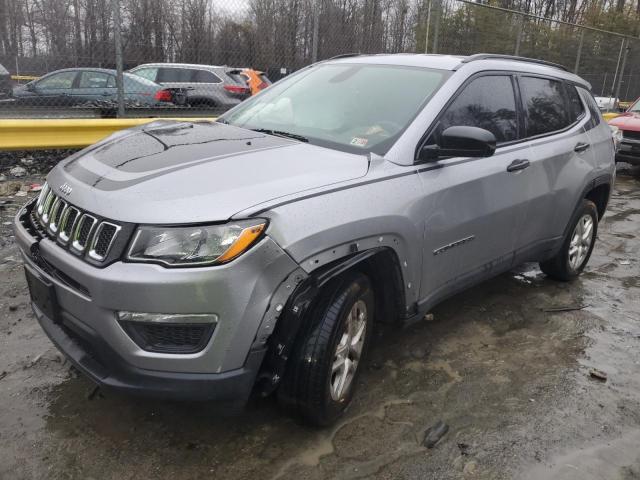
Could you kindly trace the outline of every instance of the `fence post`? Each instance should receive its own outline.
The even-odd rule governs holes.
[[[615,71],[614,76],[612,83],[611,88],[609,91],[609,97],[612,97],[614,94],[614,90],[617,83],[619,69],[620,63],[624,48],[626,39],[627,38],[623,37],[621,43],[620,49],[618,57]]]
[[[438,41],[439,31],[441,16],[441,9],[440,0],[436,0],[435,22],[434,27],[434,35],[432,51],[433,55],[438,53]]]
[[[521,38],[523,33],[524,27],[524,19],[520,16],[519,19],[517,23],[517,30],[516,43],[514,53],[515,56],[519,56],[521,42]]]
[[[119,0],[113,0],[112,2],[114,22],[114,41],[115,51],[116,73],[117,103],[117,117],[124,117],[125,113],[124,104],[123,63],[121,33],[120,7]]]
[[[578,47],[577,51],[575,64],[574,69],[574,74],[578,74],[582,51],[584,38],[584,30],[581,30]]]
[[[630,49],[629,44],[629,40],[630,39],[626,38],[626,46],[624,50],[620,72],[618,75],[617,83],[614,96],[614,102],[617,98],[619,101],[620,90],[626,64],[627,56]]]
[[[318,52],[319,30],[319,4],[320,0],[315,0],[314,4],[313,21],[312,51],[312,63],[317,62],[318,58]]]
[[[427,18],[426,22],[425,39],[425,54],[428,54],[430,28],[431,18],[432,0],[429,0],[428,3]]]

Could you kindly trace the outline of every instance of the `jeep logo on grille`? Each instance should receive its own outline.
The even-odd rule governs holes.
[[[64,195],[68,196],[72,191],[72,187],[71,187],[66,183],[62,184],[64,185],[59,186],[58,190],[64,194]]]

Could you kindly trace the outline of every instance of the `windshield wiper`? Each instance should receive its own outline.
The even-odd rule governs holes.
[[[260,128],[250,129],[256,132],[263,133],[271,135],[284,137],[289,138],[303,142],[308,143],[309,139],[303,136],[293,133],[284,131],[267,129]]]

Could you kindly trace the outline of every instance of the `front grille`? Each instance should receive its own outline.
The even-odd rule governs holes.
[[[49,185],[46,183],[29,217],[31,225],[37,232],[40,237],[47,237],[78,254],[87,254],[93,261],[102,262],[107,257],[122,226],[109,221],[103,220],[70,204],[54,193]]]
[[[636,140],[640,140],[640,131],[637,131],[623,130],[623,137],[626,138]]]
[[[212,335],[215,325],[213,324],[176,324],[154,323],[130,322],[120,322],[124,329],[139,347],[145,350],[153,352],[182,354],[193,353],[200,351],[205,347]]]

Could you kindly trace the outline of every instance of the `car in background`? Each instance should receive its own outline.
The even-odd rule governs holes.
[[[614,99],[613,97],[595,96],[594,98],[598,107],[602,111],[615,111],[618,107],[618,99]]]
[[[244,79],[235,74],[238,69],[230,69],[224,66],[217,66],[194,64],[170,63],[156,63],[154,64],[143,64],[129,70],[130,73],[157,83],[165,87],[186,89],[186,104],[193,107],[212,109],[219,111],[225,111],[237,105],[251,96],[251,90]]]
[[[0,64],[0,98],[4,98],[10,96],[12,92],[12,81],[11,76],[8,70],[4,66]]]
[[[247,84],[251,90],[251,94],[254,95],[267,88],[272,84],[271,80],[268,78],[265,72],[248,68],[244,68],[240,70],[240,74],[244,76]]]
[[[609,125],[617,128],[623,134],[616,154],[616,161],[629,163],[635,165],[640,165],[640,99],[638,99],[623,113],[608,121]]]
[[[56,106],[65,107],[96,104],[98,106],[113,105],[117,102],[116,71],[111,69],[89,68],[70,68],[55,71],[24,85],[14,86],[12,94],[16,104],[28,106]],[[152,81],[124,72],[124,98],[126,106],[138,106],[145,107],[162,106],[175,102],[176,92],[162,87]]]

